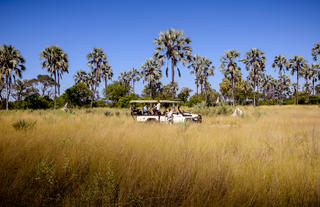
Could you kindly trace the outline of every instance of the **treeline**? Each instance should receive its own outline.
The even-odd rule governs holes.
[[[320,65],[319,61],[320,53],[320,42],[315,43],[311,51],[314,60],[310,64],[302,55],[295,55],[291,58],[280,55],[274,57],[272,66],[278,73],[277,79],[266,73],[265,54],[259,49],[253,48],[246,52],[242,58],[239,52],[235,49],[226,51],[221,58],[219,69],[224,75],[219,92],[212,88],[208,78],[214,75],[215,66],[211,60],[197,54],[192,54],[191,39],[184,36],[183,31],[171,29],[165,32],[160,32],[159,37],[154,40],[155,52],[151,57],[146,59],[139,69],[135,68],[120,73],[118,80],[113,81],[113,71],[103,50],[95,47],[86,57],[90,71],[78,70],[74,76],[75,84],[60,95],[60,84],[64,73],[68,73],[68,55],[58,46],[48,46],[40,53],[41,65],[50,75],[39,75],[36,79],[28,80],[20,80],[22,72],[26,69],[24,65],[25,61],[20,52],[12,46],[4,45],[0,46],[0,89],[1,107],[7,109],[45,108],[60,107],[67,103],[72,106],[85,107],[105,106],[118,107],[127,107],[130,100],[135,99],[169,99],[180,100],[189,107],[204,101],[206,105],[214,105],[220,101],[234,105],[239,104],[251,104],[255,106],[259,104],[318,104],[320,100]],[[175,75],[182,76],[178,66],[182,64],[193,74],[196,88],[195,94],[191,96],[192,90],[188,88],[179,89],[178,84],[175,80]],[[145,84],[143,93],[139,95],[135,93],[135,84],[142,80]],[[171,72],[171,82],[164,86],[160,81],[164,73],[168,77]],[[249,74],[246,78],[242,77],[242,70],[238,63],[243,63]],[[102,80],[104,84],[103,97],[98,93],[98,88]],[[286,73],[287,71],[296,77],[294,84]],[[304,79],[302,87],[298,84],[300,78]],[[160,69],[164,67],[164,72]],[[108,85],[108,81],[113,82]]]

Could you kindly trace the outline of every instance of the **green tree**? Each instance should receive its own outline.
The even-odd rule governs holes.
[[[59,82],[57,83],[57,78],[61,77],[63,72],[61,71],[67,71],[68,65],[68,57],[66,53],[58,46],[47,46],[42,52],[41,50],[40,56],[42,69],[47,68],[47,70],[54,78],[55,85],[54,86],[54,109],[56,109],[56,105],[57,85],[60,87]]]
[[[81,107],[87,105],[89,105],[91,101],[92,92],[91,91],[84,82],[80,82],[65,90],[65,91],[62,96],[64,102],[68,102],[71,106],[77,106]]]
[[[177,81],[176,83],[175,81],[172,85],[172,82],[169,82],[167,85],[163,86],[162,90],[161,88],[160,97],[162,99],[170,99],[168,100],[172,99],[172,92],[176,94],[179,89]]]
[[[192,56],[190,65],[187,67],[192,69],[191,70],[190,73],[193,74],[195,74],[195,81],[196,89],[197,103],[199,103],[199,95],[198,90],[200,83],[200,71],[203,58],[199,55],[195,55],[193,56]]]
[[[280,94],[279,99],[280,99],[279,104],[282,105],[283,99],[282,95],[283,93],[282,91],[285,86],[281,85],[285,82],[284,80],[280,80],[281,77],[286,77],[281,74],[287,70],[288,70],[289,65],[288,61],[286,57],[282,55],[279,55],[274,57],[274,60],[272,64],[272,67],[275,68],[275,72],[278,67],[279,77],[279,84],[280,84],[278,88],[279,91],[277,92]]]
[[[93,48],[93,49],[87,56],[88,62],[88,66],[90,67],[94,74],[95,79],[94,83],[93,94],[91,102],[91,108],[95,98],[97,86],[98,86],[101,80],[101,77],[102,69],[106,67],[108,63],[106,55],[101,48]]]
[[[88,75],[85,71],[81,70],[78,70],[74,76],[73,75],[75,84],[77,84],[81,82],[86,83],[87,75]]]
[[[315,84],[319,79],[320,81],[320,64],[314,63],[313,62],[310,68],[310,76],[312,83],[312,87],[313,95],[315,95]]]
[[[102,77],[105,83],[105,89],[107,88],[108,82],[107,84],[108,80],[112,80],[113,75],[113,71],[110,65],[109,64],[105,64],[103,68],[102,66]]]
[[[297,77],[296,85],[296,89],[295,87],[296,93],[295,92],[296,97],[296,102],[294,103],[298,104],[299,85],[299,79],[301,75],[302,75],[305,68],[309,66],[307,64],[307,60],[305,60],[303,56],[299,55],[294,55],[293,58],[289,60],[290,64],[289,67],[291,70],[291,72],[292,76],[295,72],[296,74],[296,79]]]
[[[35,86],[37,83],[37,79],[32,79],[30,80],[26,80],[20,81],[22,80],[16,80],[13,85],[12,87],[13,91],[13,97],[15,97],[18,101],[23,99],[24,98],[28,96],[33,95],[35,94],[39,96],[39,91]]]
[[[161,65],[165,64],[164,63],[165,58],[169,61],[171,62],[171,67],[172,81],[171,79],[172,85],[175,81],[174,77],[175,71],[175,67],[180,60],[184,65],[188,62],[186,61],[191,61],[191,54],[192,50],[190,46],[191,41],[190,38],[186,37],[183,36],[184,32],[180,30],[171,29],[171,27],[168,31],[164,32],[160,32],[160,33],[159,37],[153,42],[156,46],[154,57],[155,57],[160,60]],[[181,77],[180,69],[178,67],[177,69],[179,77]],[[172,91],[172,99],[174,99],[175,95],[174,91]],[[168,77],[168,66],[166,69],[166,74]]]
[[[12,78],[14,81],[16,76],[20,78],[22,77],[22,71],[26,70],[24,65],[25,61],[21,54],[20,55],[20,51],[15,49],[12,45],[3,45],[1,46],[0,47],[0,78],[2,78],[3,77],[6,89],[6,110],[8,110],[9,94],[10,89],[12,85]]]
[[[253,101],[254,107],[256,107],[256,89],[257,83],[261,74],[265,72],[265,61],[266,59],[264,53],[260,49],[256,48],[253,48],[251,49],[245,53],[245,58],[242,60],[241,60],[246,66],[247,71],[250,71],[249,74],[250,79],[248,79],[252,82],[253,90],[253,96],[254,94]]]
[[[205,100],[207,103],[208,89],[209,85],[208,78],[209,76],[213,76],[214,74],[214,65],[212,65],[212,61],[205,57],[203,57],[201,67],[199,73],[200,71],[200,80],[201,88],[204,88],[205,94]]]
[[[148,87],[150,91],[149,90],[150,99],[154,98],[153,97],[153,91],[158,87],[160,82],[160,78],[162,77],[162,72],[160,69],[161,65],[159,63],[156,58],[152,57],[154,58],[147,58],[143,64],[141,66],[141,75],[143,78],[143,82],[147,81],[146,82],[148,83],[149,87]]]
[[[233,50],[229,50],[224,52],[224,56],[220,59],[221,61],[220,70],[224,75],[224,76],[230,80],[232,89],[232,93],[233,107],[235,107],[234,93],[235,87],[235,83],[241,79],[241,71],[240,67],[238,67],[236,58],[240,57],[240,53],[235,49]]]
[[[116,81],[111,84],[108,85],[107,88],[104,93],[106,98],[112,101],[114,106],[116,106],[120,98],[126,96],[127,90],[128,90],[125,85],[119,83],[121,82],[118,81]]]
[[[318,60],[318,56],[320,56],[320,41],[316,43],[315,42],[313,49],[312,47],[312,52],[313,60],[316,61]]]
[[[121,85],[124,85],[127,90],[125,95],[129,94],[131,87],[130,82],[131,84],[131,77],[130,73],[125,71],[126,72],[121,72],[119,75],[118,79]]]
[[[139,81],[141,79],[141,75],[139,71],[135,68],[133,68],[128,71],[130,78],[132,82],[132,88],[134,94],[135,92],[135,82]]]
[[[180,93],[178,95],[178,99],[183,102],[185,103],[187,102],[189,97],[190,97],[190,93],[192,92],[192,89],[185,87],[183,87],[180,91]]]
[[[37,79],[37,83],[39,86],[41,93],[40,95],[43,97],[46,96],[50,97],[52,92],[52,86],[53,88],[55,84],[54,79],[47,75],[38,75],[36,81]]]

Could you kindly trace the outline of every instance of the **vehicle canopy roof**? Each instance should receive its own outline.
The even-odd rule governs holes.
[[[132,104],[133,103],[149,103],[151,104],[156,103],[159,101],[157,100],[132,100],[128,103]],[[177,104],[181,102],[179,101],[163,100],[159,100],[161,104],[162,103],[173,103],[171,104],[175,103]]]

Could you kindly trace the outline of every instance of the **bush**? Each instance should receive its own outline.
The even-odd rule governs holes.
[[[36,121],[27,120],[21,119],[23,120],[19,120],[15,122],[12,124],[13,128],[15,128],[17,130],[26,130],[34,128],[34,127],[36,123]]]
[[[129,102],[132,100],[137,99],[137,96],[134,94],[130,94],[126,96],[120,98],[116,105],[117,107],[124,108],[128,108],[129,106]]]

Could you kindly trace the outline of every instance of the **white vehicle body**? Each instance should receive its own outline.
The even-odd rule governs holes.
[[[160,118],[160,122],[164,122],[168,123],[170,122],[175,123],[194,122],[202,122],[202,118],[201,115],[189,113],[190,112],[181,112],[178,107],[179,112],[175,113],[173,113],[171,118],[164,114],[158,115],[142,114],[140,110],[131,110],[131,114],[134,119],[139,122],[159,122],[159,118]],[[142,100],[134,100],[129,102],[131,103],[129,104],[136,103],[157,103],[157,101],[150,100],[146,101]],[[169,101],[163,100],[159,102],[162,103],[170,103],[174,104],[175,103],[180,103],[176,101]]]

